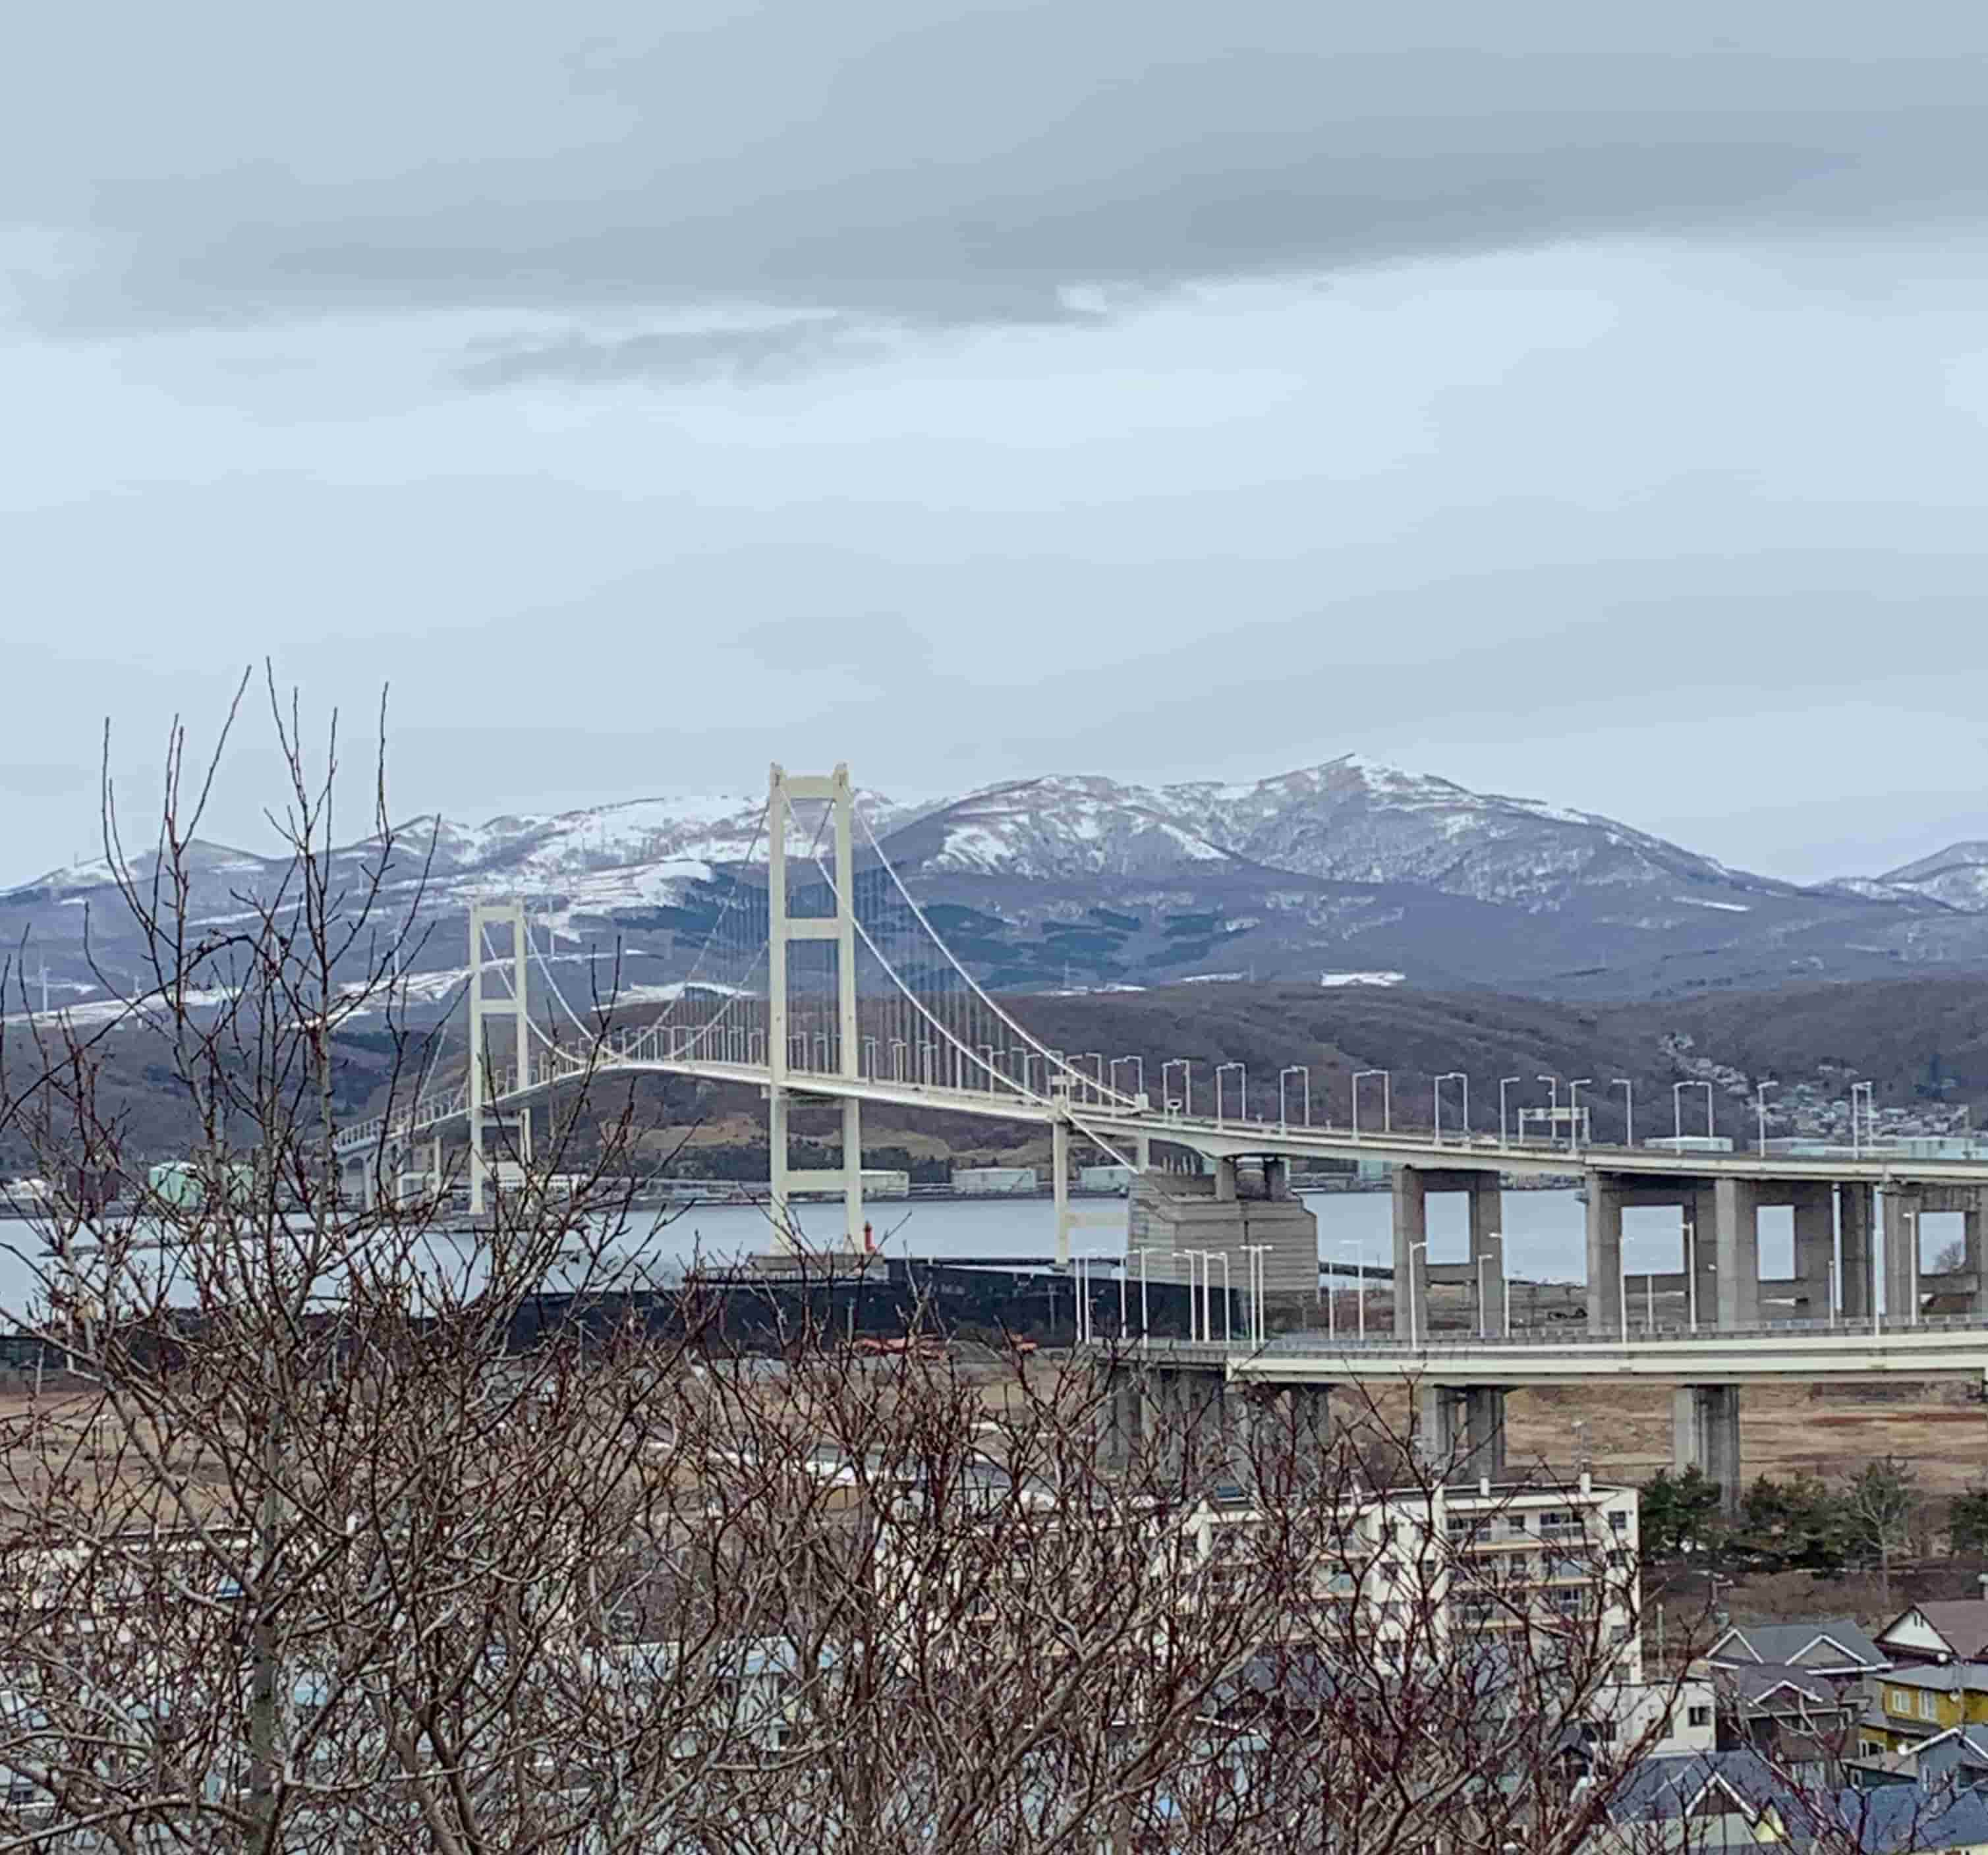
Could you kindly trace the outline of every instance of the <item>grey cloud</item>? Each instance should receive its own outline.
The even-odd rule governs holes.
[[[1039,302],[1018,300],[1004,306],[982,301],[955,319],[941,316],[921,325],[840,313],[803,316],[769,325],[686,329],[605,335],[573,326],[549,337],[516,337],[483,344],[457,369],[457,377],[466,385],[487,389],[542,382],[600,385],[631,381],[722,380],[742,385],[783,380],[820,368],[881,359],[916,334],[949,327],[1085,325],[1103,321],[1103,313],[1053,300]]]
[[[784,377],[812,367],[872,357],[884,346],[881,336],[844,316],[813,317],[767,327],[676,330],[599,337],[576,328],[549,339],[506,340],[465,362],[456,375],[466,385],[489,388],[547,381],[606,385],[624,381],[722,380],[736,383]]]
[[[29,17],[15,63],[19,95],[0,120],[0,218],[85,255],[21,282],[20,311],[42,329],[75,332],[202,326],[380,310],[492,310],[576,318],[573,331],[465,361],[469,380],[736,377],[861,356],[898,329],[1062,319],[1073,286],[1145,291],[1608,235],[1784,237],[1882,223],[1978,221],[1988,208],[1988,173],[1979,164],[1988,12],[1969,4],[1894,11],[1684,4],[1663,10],[1442,5],[1381,17],[1280,0],[1160,9],[1128,0],[967,7],[890,0],[859,9],[705,4],[670,9],[593,8],[567,29],[549,8],[357,12],[336,35],[280,12],[244,32],[147,22],[117,74],[96,69],[90,25],[53,8]],[[645,316],[752,307],[807,316],[786,338],[758,332],[624,332]]]

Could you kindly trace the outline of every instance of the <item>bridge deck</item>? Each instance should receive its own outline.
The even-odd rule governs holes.
[[[1882,1183],[1892,1180],[1988,1185],[1988,1162],[1882,1153],[1853,1157],[1750,1153],[1675,1152],[1662,1149],[1506,1140],[1487,1134],[1362,1131],[1129,1110],[1113,1103],[949,1087],[874,1076],[794,1071],[781,1085],[800,1093],[996,1120],[1050,1123],[1060,1120],[1127,1145],[1142,1139],[1183,1147],[1210,1158],[1272,1157],[1297,1160],[1379,1161],[1408,1166],[1543,1175],[1595,1171],[1662,1179],[1733,1178]],[[583,1080],[653,1073],[766,1090],[774,1080],[765,1066],[688,1058],[610,1056],[492,1097],[485,1111],[496,1115]],[[459,1087],[427,1099],[407,1116],[357,1123],[339,1135],[338,1149],[349,1154],[431,1134],[468,1118],[465,1092]]]
[[[1361,1343],[1311,1334],[1279,1337],[1261,1346],[1154,1339],[1128,1340],[1115,1349],[1117,1356],[1152,1365],[1220,1373],[1227,1379],[1247,1384],[1351,1384],[1417,1379],[1440,1384],[1513,1387],[1617,1381],[1704,1384],[1864,1378],[1874,1374],[1912,1380],[1965,1378],[1988,1383],[1988,1321],[1945,1316],[1913,1325],[1902,1320],[1858,1325],[1785,1323],[1730,1332],[1569,1339],[1556,1333],[1527,1333],[1503,1340],[1445,1337],[1417,1346],[1387,1340]],[[1111,1346],[1093,1344],[1094,1357],[1115,1352]]]

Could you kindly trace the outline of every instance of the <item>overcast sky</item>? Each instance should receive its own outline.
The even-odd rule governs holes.
[[[5,603],[0,883],[93,848],[99,737],[134,787],[175,710],[208,729],[244,662],[259,658],[363,728],[390,681],[394,809],[467,818],[762,782],[766,763],[850,762],[866,785],[926,794],[1033,772],[1249,779],[1355,750],[1464,782],[1611,813],[1740,864],[1799,879],[1883,868],[1988,826],[1988,10],[1976,5],[1330,5],[1102,0],[556,6],[476,5],[17,8],[1,62],[0,588]],[[265,728],[232,761],[208,834],[266,847]]]

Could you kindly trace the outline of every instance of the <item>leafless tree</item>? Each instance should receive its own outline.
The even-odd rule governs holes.
[[[641,1134],[633,1103],[583,1066],[471,1241],[451,1236],[455,1161],[407,1184],[390,1127],[422,1080],[403,978],[420,922],[425,853],[392,827],[383,775],[358,848],[335,838],[336,737],[312,770],[297,708],[269,688],[270,725],[287,768],[288,880],[207,926],[194,918],[193,843],[213,772],[192,777],[176,729],[151,854],[130,856],[107,784],[105,846],[149,965],[117,1026],[93,1030],[29,1016],[0,1053],[3,1113],[52,1191],[14,1255],[33,1284],[14,1314],[29,1363],[0,1432],[0,1766],[11,1779],[0,1847],[136,1850],[990,1851],[1574,1850],[1603,1819],[1621,1776],[1660,1735],[1675,1685],[1634,1718],[1620,1710],[1637,1616],[1634,1547],[1598,1529],[1577,1490],[1483,1490],[1460,1462],[1430,1462],[1372,1406],[1324,1436],[1292,1412],[1155,1397],[1132,1435],[1117,1428],[1136,1355],[974,1373],[948,1358],[866,1359],[803,1317],[774,1357],[739,1354],[695,1287],[658,1319],[605,1319]],[[190,1170],[150,1181],[104,1081],[138,1039],[181,1104]],[[389,1189],[342,1192],[340,1133],[386,1110],[366,1164]],[[363,1103],[344,1069],[356,1023],[385,1026],[388,1056]],[[556,1263],[566,1295],[604,1317],[520,1333]],[[130,1181],[131,1202],[108,1208],[82,1181],[110,1172]]]

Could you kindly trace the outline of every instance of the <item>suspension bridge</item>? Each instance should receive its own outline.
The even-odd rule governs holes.
[[[1409,1171],[1412,1204],[1397,1217],[1396,1272],[1411,1299],[1427,1266],[1420,1214],[1422,1191],[1494,1187],[1501,1174],[1586,1172],[1591,1178],[1589,1288],[1594,1317],[1618,1268],[1620,1201],[1689,1203],[1693,1191],[1750,1191],[1763,1203],[1790,1201],[1773,1193],[1831,1188],[1988,1191],[1988,1164],[1956,1158],[1685,1151],[1507,1138],[1459,1128],[1335,1127],[1311,1125],[1308,1082],[1300,1117],[1251,1116],[1242,1065],[1222,1065],[1198,1115],[1183,1071],[1179,1096],[1150,1096],[1141,1061],[1050,1048],[982,988],[911,894],[864,818],[845,765],[826,775],[794,775],[774,765],[757,836],[742,861],[713,868],[677,938],[695,947],[686,977],[631,1002],[590,996],[577,1009],[560,985],[551,949],[535,940],[522,899],[472,906],[465,986],[468,1053],[462,1080],[340,1132],[340,1157],[381,1176],[417,1142],[466,1129],[472,1214],[482,1215],[494,1178],[491,1139],[514,1127],[528,1156],[531,1106],[553,1093],[620,1075],[651,1073],[755,1087],[767,1103],[769,1220],[782,1244],[791,1244],[790,1195],[840,1188],[847,1242],[860,1247],[864,1227],[861,1117],[864,1103],[1046,1126],[1052,1132],[1057,1258],[1067,1265],[1073,1226],[1124,1215],[1073,1208],[1068,1188],[1070,1142],[1082,1140],[1144,1174],[1155,1142],[1198,1156],[1217,1179],[1216,1198],[1234,1198],[1234,1164],[1378,1159]],[[796,1099],[841,1105],[841,1165],[803,1173],[789,1164],[789,1116]],[[1839,1299],[1850,1309],[1856,1264],[1846,1238]],[[1596,1199],[1618,1219],[1596,1234]],[[645,1022],[625,1021],[654,1003]]]

